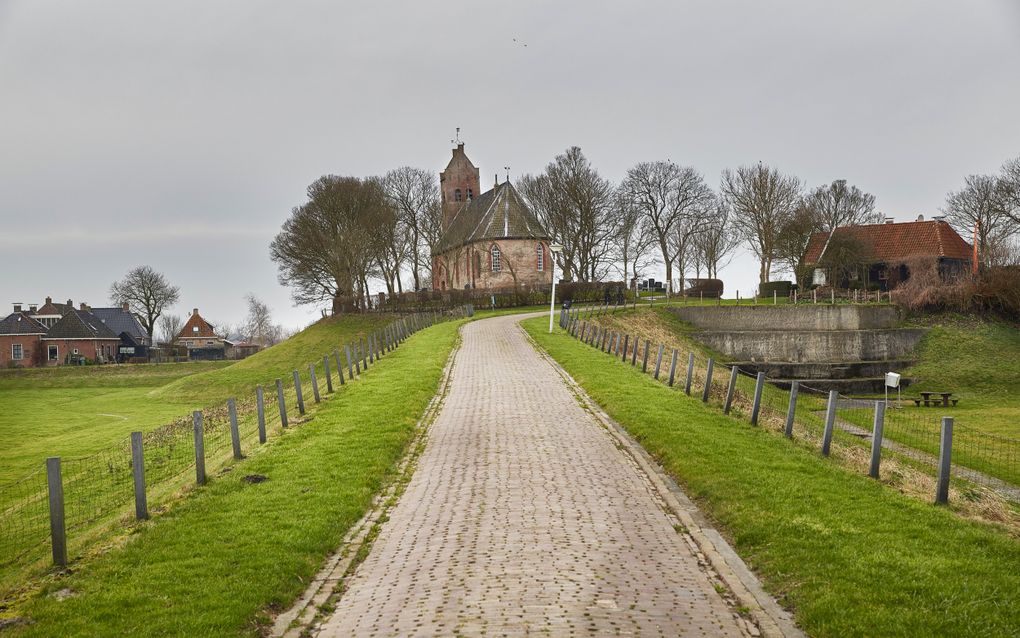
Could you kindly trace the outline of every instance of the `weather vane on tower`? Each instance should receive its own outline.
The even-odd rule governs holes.
[[[451,143],[458,145],[461,143],[459,135],[460,129],[460,127],[456,127],[456,133],[455,140],[451,140]]]

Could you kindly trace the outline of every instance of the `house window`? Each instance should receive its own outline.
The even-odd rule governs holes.
[[[58,346],[56,345],[48,345],[48,361],[57,361],[59,357]]]
[[[198,333],[199,331],[199,327],[197,326],[193,326],[193,333]]]
[[[536,246],[537,271],[542,272],[544,269],[544,249],[541,243]]]
[[[12,346],[12,360],[22,360],[24,356],[22,344],[18,343],[14,343]]]
[[[467,196],[467,200],[470,201],[473,197],[473,190],[469,188],[466,190]]]
[[[74,355],[78,355],[79,353],[79,351],[76,347],[75,349],[74,347],[73,352]]]
[[[462,193],[460,189],[455,189],[454,194],[454,201],[458,202],[462,200]]]
[[[492,272],[501,272],[501,254],[498,246],[493,245],[491,249],[491,268]]]

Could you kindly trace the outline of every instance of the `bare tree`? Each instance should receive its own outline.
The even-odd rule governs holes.
[[[1020,223],[1011,218],[1008,213],[1003,195],[1004,190],[996,177],[988,175],[971,175],[966,177],[964,188],[947,194],[946,203],[942,210],[948,221],[966,238],[976,233],[980,264],[985,267],[997,265],[997,259],[1001,258],[1002,251],[997,247],[1009,244],[1010,238],[1020,230]]]
[[[821,227],[815,211],[808,202],[802,201],[795,209],[793,213],[785,220],[780,228],[776,241],[775,252],[775,259],[779,264],[792,273],[799,286],[803,287],[809,282],[810,274],[806,266],[805,261],[811,238],[817,232],[821,232]]]
[[[406,166],[390,171],[384,176],[383,181],[387,194],[396,210],[397,216],[406,234],[407,248],[407,257],[410,261],[414,290],[420,290],[424,287],[422,271],[431,274],[431,266],[430,252],[438,241],[441,234],[441,211],[439,187],[434,173],[417,168]]]
[[[612,185],[593,168],[579,147],[573,146],[555,158],[539,176],[526,175],[518,181],[517,188],[527,201],[553,240],[564,247],[560,257],[565,278],[591,282],[601,279],[612,265],[612,244],[618,222]]]
[[[321,178],[308,187],[308,202],[293,209],[291,215],[271,244],[271,258],[278,264],[280,284],[292,287],[292,297],[298,304],[308,304],[331,300],[334,314],[348,309],[352,298],[357,307],[363,307],[368,290],[368,279],[378,273],[377,256],[387,248],[385,235],[377,231],[394,213],[378,180],[329,175]]]
[[[1000,194],[1002,207],[1006,215],[1016,223],[1020,225],[1020,156],[1004,164],[999,181]]]
[[[875,214],[875,196],[864,192],[855,186],[848,186],[846,180],[840,179],[814,189],[804,199],[804,203],[811,211],[815,219],[819,231],[831,231],[838,227],[882,222]]]
[[[151,340],[158,319],[164,311],[179,300],[179,288],[170,284],[163,275],[147,265],[137,267],[128,272],[123,279],[112,284],[109,291],[111,302],[118,305],[127,303],[132,312],[139,316],[142,324]]]
[[[616,196],[616,206],[619,213],[615,242],[617,250],[616,255],[625,284],[632,280],[636,283],[646,269],[653,265],[656,261],[652,248],[656,242],[653,233],[649,232],[647,223],[640,208],[636,206],[624,189],[619,187]]]
[[[283,330],[281,326],[273,323],[272,318],[272,313],[268,305],[250,292],[245,298],[248,311],[246,319],[239,328],[242,338],[247,341],[266,347],[274,345],[280,340]]]
[[[161,342],[167,344],[172,344],[174,340],[180,332],[183,326],[183,319],[180,315],[162,314],[158,321]]]
[[[730,209],[723,200],[716,198],[713,213],[703,232],[696,236],[694,243],[694,265],[696,269],[696,273],[700,278],[700,268],[705,267],[707,278],[718,278],[719,269],[726,266],[732,258],[733,252],[742,240],[732,225]]]
[[[800,181],[796,177],[784,175],[772,167],[759,163],[755,165],[740,167],[734,170],[729,169],[723,170],[720,192],[732,208],[734,224],[760,262],[760,283],[768,282],[779,233],[799,202]]]
[[[659,161],[639,164],[629,170],[622,186],[631,201],[641,212],[658,246],[664,264],[667,281],[672,281],[673,265],[678,257],[677,251],[681,249],[676,236],[683,226],[695,234],[709,222],[707,216],[714,194],[695,169],[688,167],[681,167],[669,161]]]

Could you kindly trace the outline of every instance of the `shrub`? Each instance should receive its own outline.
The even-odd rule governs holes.
[[[793,283],[790,281],[771,281],[760,284],[759,291],[759,298],[772,298],[774,293],[779,297],[788,297],[793,289]]]
[[[898,305],[910,311],[935,310],[949,310],[967,312],[993,312],[1015,321],[1020,315],[1020,268],[1007,266],[988,269],[976,276],[963,274],[948,278],[940,272],[937,260],[930,258],[918,258],[904,262],[910,273],[909,278],[891,293],[892,300]]]
[[[688,286],[684,291],[684,295],[692,297],[702,297],[710,299],[714,299],[721,298],[724,290],[723,280],[717,279],[704,279],[694,278],[687,280]]]

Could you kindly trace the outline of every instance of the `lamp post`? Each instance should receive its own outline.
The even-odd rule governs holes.
[[[549,333],[553,332],[554,313],[555,301],[556,279],[555,268],[556,270],[556,257],[562,250],[564,246],[557,244],[550,244],[549,248],[552,255],[552,284],[550,304],[549,329]]]

